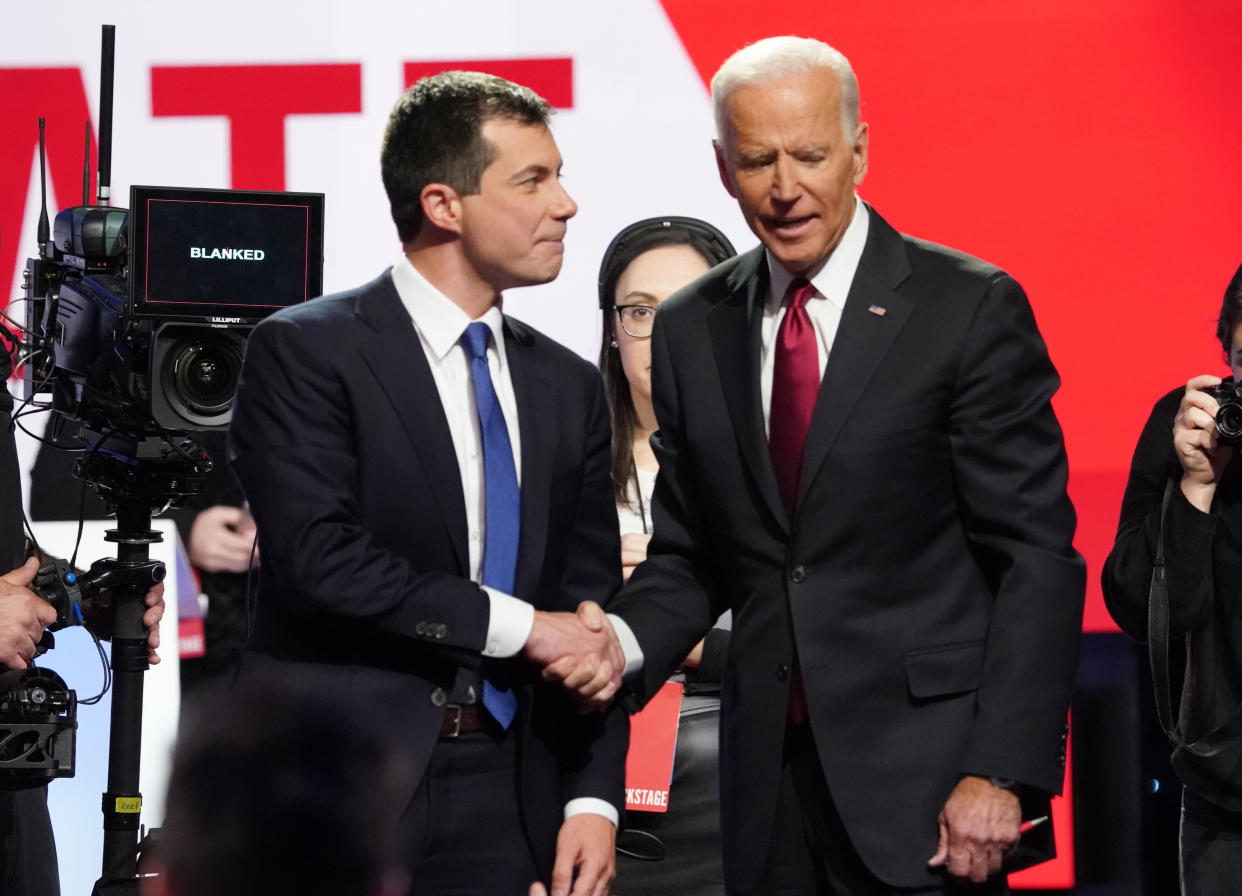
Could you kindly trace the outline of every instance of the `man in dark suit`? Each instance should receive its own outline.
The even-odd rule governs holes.
[[[1084,593],[1084,565],[1071,546],[1075,517],[1066,495],[1066,457],[1050,400],[1059,383],[1025,297],[1015,280],[983,261],[899,234],[854,195],[867,170],[868,131],[859,121],[857,83],[845,57],[818,41],[776,37],[737,52],[712,80],[720,176],[763,246],[719,266],[661,306],[653,339],[653,387],[659,429],[652,439],[660,466],[649,555],[610,609],[632,665],[626,676],[638,698],[646,698],[726,608],[735,616],[722,693],[722,819],[726,881],[733,894],[1004,892],[1004,862],[1018,844],[1022,819],[1044,813],[1064,774],[1066,723]],[[599,670],[565,662],[548,670],[599,700],[614,687]]]
[[[277,313],[256,328],[250,339],[231,429],[233,463],[257,521],[263,562],[254,633],[240,676],[280,669],[315,682],[342,702],[378,695],[411,752],[419,783],[405,810],[414,893],[524,893],[532,879],[551,880],[552,891],[600,896],[610,884],[628,726],[623,712],[579,718],[562,692],[538,680],[538,665],[573,647],[602,653],[611,648],[597,607],[620,585],[617,525],[608,474],[609,433],[602,387],[593,366],[499,310],[502,289],[551,281],[560,270],[567,222],[577,207],[559,183],[561,158],[546,123],[551,108],[531,91],[490,75],[451,72],[422,80],[401,97],[389,120],[381,156],[382,174],[404,252],[394,266],[366,285]]]

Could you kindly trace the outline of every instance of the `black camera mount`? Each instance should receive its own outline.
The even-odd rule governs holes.
[[[79,433],[91,447],[79,461],[75,475],[91,484],[115,512],[117,527],[106,531],[106,540],[117,545],[117,558],[97,560],[79,581],[87,580],[91,589],[106,590],[111,594],[112,643],[111,664],[113,679],[107,786],[102,798],[104,840],[102,874],[92,893],[100,894],[137,894],[138,834],[142,797],[139,789],[144,673],[149,668],[146,628],[143,623],[146,592],[165,577],[164,563],[150,559],[149,546],[163,541],[162,533],[151,528],[152,511],[179,504],[199,490],[212,461],[192,441],[174,445],[163,439],[132,437],[111,433],[105,436],[85,428]]]
[[[151,508],[146,498],[117,494],[115,498],[117,528],[107,531],[106,539],[117,545],[117,559],[96,561],[91,570],[100,569],[102,579],[110,581],[113,596],[111,665],[113,674],[107,788],[102,797],[104,835],[102,873],[94,888],[93,893],[137,893],[138,830],[142,800],[139,788],[144,672],[148,669],[147,632],[142,620],[146,608],[145,596],[151,585],[164,579],[164,564],[149,559],[149,545],[162,541],[162,534],[151,529]],[[134,472],[139,479],[145,478],[140,463]]]

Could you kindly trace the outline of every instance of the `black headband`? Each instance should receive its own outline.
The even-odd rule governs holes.
[[[602,259],[598,278],[599,304],[601,309],[611,308],[615,299],[608,294],[613,289],[623,270],[636,256],[627,254],[631,247],[665,233],[690,237],[694,242],[672,243],[688,245],[698,251],[707,250],[708,260],[714,266],[736,255],[736,251],[726,236],[710,223],[696,218],[680,216],[664,216],[641,220],[626,227],[612,239]]]

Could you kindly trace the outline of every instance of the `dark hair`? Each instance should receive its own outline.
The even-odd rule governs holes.
[[[1234,333],[1242,323],[1242,266],[1238,267],[1229,283],[1225,291],[1217,326],[1216,334],[1224,352],[1227,364],[1230,359]]]
[[[483,172],[493,159],[495,149],[481,137],[481,124],[492,119],[507,119],[530,125],[546,125],[553,111],[549,103],[528,88],[495,76],[477,72],[449,71],[420,79],[400,96],[390,115],[381,147],[381,175],[400,239],[406,243],[417,236],[424,220],[421,204],[421,191],[430,183],[444,183],[463,195],[477,194]]]
[[[612,425],[611,475],[615,499],[618,504],[628,503],[628,486],[632,476],[632,445],[637,416],[619,353],[614,346],[615,292],[622,274],[634,260],[646,252],[659,247],[684,245],[694,249],[711,267],[734,256],[736,251],[726,236],[711,224],[695,218],[667,216],[641,220],[626,227],[612,240],[602,259],[598,279],[599,301],[603,314],[603,328],[599,362],[609,407]]]
[[[415,785],[413,765],[385,719],[385,708],[367,700],[343,705],[300,683],[264,679],[264,683],[218,689],[194,705],[177,743],[167,794],[167,814],[158,848],[159,863],[172,885],[169,890],[185,896],[252,896],[281,892],[343,896],[366,896],[377,891],[385,873],[404,867],[397,834],[398,820]]]

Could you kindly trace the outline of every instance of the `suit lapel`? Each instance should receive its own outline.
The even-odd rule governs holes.
[[[434,504],[449,533],[459,568],[465,575],[469,568],[465,508],[460,473],[450,431],[438,391],[419,339],[388,272],[359,294],[355,314],[373,330],[371,337],[362,342],[359,349],[365,364],[371,369],[379,389],[386,395],[401,423],[435,496]]]
[[[802,461],[798,494],[800,504],[823,465],[849,414],[912,311],[912,301],[895,290],[910,274],[909,264],[902,237],[870,209],[871,218],[868,239],[844,307],[814,410]]]
[[[772,466],[764,424],[760,388],[761,321],[768,288],[768,276],[762,246],[743,257],[731,273],[728,283],[728,297],[708,312],[708,323],[719,377],[742,455],[773,516],[786,532],[790,526]]]
[[[546,543],[556,430],[546,422],[553,419],[548,410],[556,404],[547,398],[554,393],[555,383],[534,348],[534,339],[530,330],[518,321],[505,317],[506,358],[517,404],[521,447],[521,529],[514,591],[517,597],[532,594],[542,565]]]

